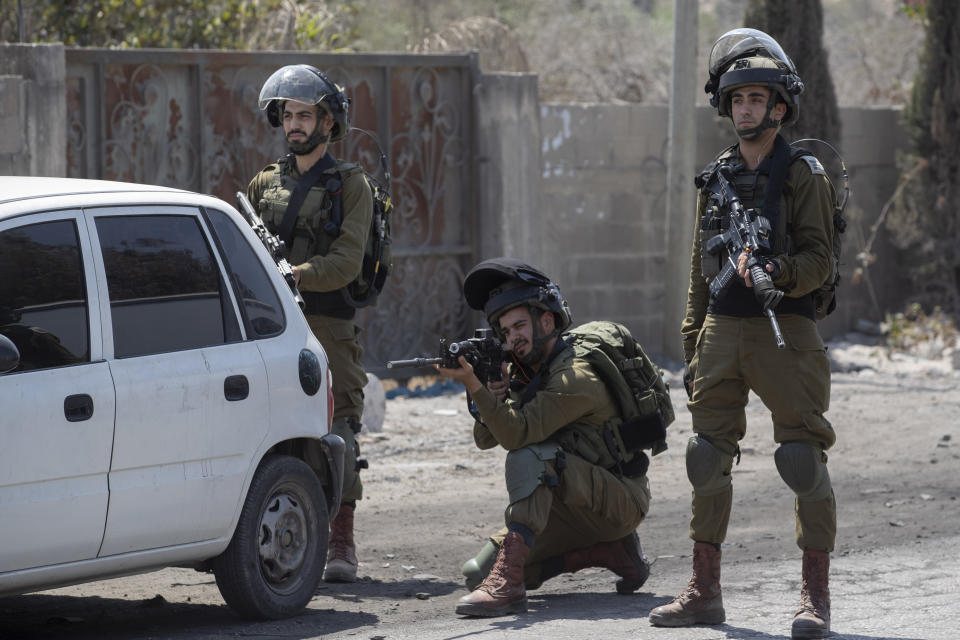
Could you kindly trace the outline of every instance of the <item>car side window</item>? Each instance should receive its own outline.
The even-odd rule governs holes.
[[[110,298],[115,357],[123,358],[218,345],[239,339],[239,328],[220,276],[218,266],[196,217],[176,215],[147,215],[125,216],[97,216],[96,222]]]
[[[16,344],[20,355],[20,365],[13,371],[24,371],[57,367],[90,361],[88,303],[79,241],[75,220],[59,220],[16,227],[0,232],[0,332]]]
[[[281,303],[276,291],[254,250],[250,246],[247,240],[227,214],[216,209],[206,209],[206,213],[220,243],[225,263],[233,281],[235,291],[245,318],[248,334],[255,338],[263,338],[279,334],[284,330],[285,322]]]

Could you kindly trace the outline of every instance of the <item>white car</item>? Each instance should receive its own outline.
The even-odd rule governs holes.
[[[298,612],[313,595],[324,568],[330,520],[338,510],[342,486],[343,440],[329,432],[333,407],[328,361],[271,255],[243,216],[220,199],[169,188],[102,181],[49,178],[0,177],[0,537],[0,595],[16,594],[176,565],[212,569],[224,600],[244,618],[280,618]]]

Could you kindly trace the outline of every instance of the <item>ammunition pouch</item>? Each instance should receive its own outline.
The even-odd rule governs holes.
[[[578,456],[590,464],[600,466],[604,468],[609,468],[615,465],[617,461],[610,453],[602,434],[597,428],[590,426],[574,424],[565,427],[558,431],[554,437],[559,443],[563,451]]]
[[[709,241],[721,233],[721,229],[702,229],[698,231],[700,235],[701,259],[701,269],[702,275],[708,282],[717,276],[722,268],[724,251],[713,254],[708,253],[706,249]]]
[[[653,410],[638,417],[623,421],[618,418],[610,421],[604,426],[603,433],[604,442],[611,456],[615,461],[609,470],[627,477],[634,477],[645,474],[649,465],[649,459],[643,451],[666,439],[666,424],[659,408],[654,406]]]

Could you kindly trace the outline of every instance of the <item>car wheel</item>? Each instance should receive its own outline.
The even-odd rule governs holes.
[[[326,558],[329,530],[323,490],[317,477],[310,467],[300,460],[289,456],[271,455],[263,460],[252,481],[233,538],[225,551],[213,560],[213,568],[219,590],[227,604],[241,616],[250,619],[276,619],[290,616],[301,610],[312,597],[322,575]]]

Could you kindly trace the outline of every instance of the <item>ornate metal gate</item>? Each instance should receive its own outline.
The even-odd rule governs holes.
[[[352,124],[376,135],[390,161],[395,208],[392,276],[376,307],[360,311],[358,322],[364,329],[366,369],[383,376],[386,360],[433,353],[440,337],[466,336],[472,318],[459,293],[464,271],[475,259],[476,189],[473,89],[477,73],[474,55],[351,54],[81,49],[67,49],[68,176],[160,184],[210,193],[232,203],[258,170],[286,152],[282,134],[271,127],[257,107],[258,91],[271,72],[286,64],[307,63],[322,69],[346,89],[352,103]],[[331,149],[335,156],[361,162],[376,175],[380,162],[374,143],[367,137],[354,133]]]

